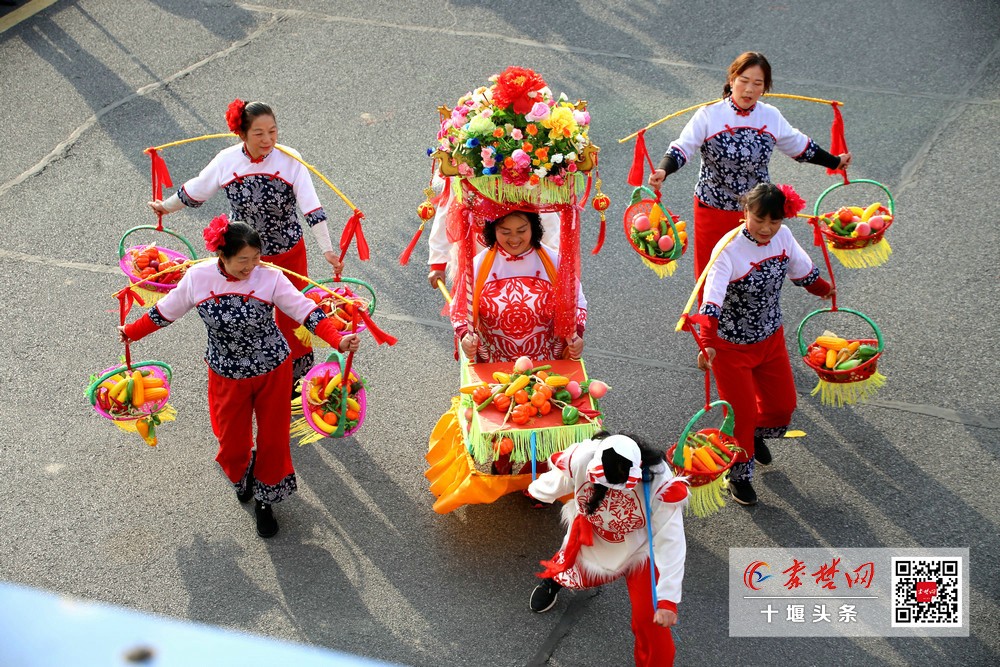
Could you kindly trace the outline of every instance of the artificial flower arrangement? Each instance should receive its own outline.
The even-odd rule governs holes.
[[[541,76],[530,69],[512,66],[490,79],[493,85],[481,87],[463,96],[452,109],[441,108],[442,120],[436,149],[429,149],[428,154],[440,161],[442,175],[476,179],[494,177],[505,185],[531,189],[543,184],[562,186],[574,175],[593,169],[597,148],[591,144],[589,136],[590,118],[585,101],[570,102],[564,93],[556,98]]]

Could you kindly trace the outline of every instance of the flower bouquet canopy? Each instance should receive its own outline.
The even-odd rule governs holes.
[[[590,116],[584,101],[570,102],[564,93],[555,97],[541,76],[530,69],[513,66],[490,78],[492,85],[481,87],[461,97],[453,109],[440,108],[442,121],[436,149],[429,149],[428,153],[439,162],[442,177],[458,176],[486,197],[498,202],[542,205],[569,203],[574,200],[584,198],[588,172],[595,167],[598,148],[591,143],[589,136]]]

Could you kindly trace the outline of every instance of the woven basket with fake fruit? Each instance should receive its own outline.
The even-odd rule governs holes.
[[[875,395],[885,383],[886,377],[879,372],[877,366],[884,348],[881,331],[875,323],[862,313],[841,307],[835,312],[844,312],[856,315],[866,321],[873,329],[876,338],[844,338],[826,330],[810,344],[805,343],[802,333],[804,324],[813,316],[834,311],[827,309],[816,310],[804,319],[797,332],[799,348],[804,362],[815,371],[820,381],[811,393],[814,397],[818,393],[823,404],[841,406],[867,400]]]
[[[643,186],[635,189],[631,204],[626,210],[624,216],[624,230],[631,246],[640,256],[644,264],[651,269],[661,278],[672,275],[677,265],[676,261],[684,254],[687,248],[687,238],[686,223],[681,221],[660,202],[657,193]]]
[[[892,252],[888,242],[884,237],[894,220],[894,204],[891,194],[880,182],[863,179],[857,179],[847,184],[869,183],[882,189],[887,198],[887,206],[877,201],[864,207],[847,206],[820,214],[823,199],[831,192],[846,185],[841,183],[830,187],[818,199],[815,206],[815,215],[820,219],[818,229],[825,239],[832,254],[847,268],[860,268],[877,266],[885,262]]]
[[[120,240],[119,249],[120,267],[133,285],[133,291],[141,297],[146,306],[150,306],[175,287],[186,271],[187,261],[196,259],[196,252],[190,243],[183,237],[167,229],[158,230],[152,226],[138,226],[127,231]],[[133,233],[144,230],[158,231],[174,237],[183,243],[187,248],[189,255],[155,243],[126,247],[126,239]]]
[[[681,445],[675,444],[666,451],[666,457],[677,475],[686,477],[690,487],[690,498],[689,509],[698,517],[708,516],[718,511],[724,504],[723,486],[725,473],[732,467],[740,450],[733,435],[735,419],[732,407],[726,401],[718,400],[709,404],[709,409],[703,408],[691,418],[678,440]],[[724,416],[722,425],[718,428],[704,428],[694,431],[694,426],[711,408],[722,408]]]
[[[315,366],[301,380],[301,395],[293,400],[293,415],[300,416],[291,426],[291,436],[298,438],[299,445],[314,443],[324,438],[338,438],[351,436],[359,429],[365,420],[367,404],[366,391],[366,382],[345,364],[343,355],[336,351],[332,351],[326,362]]]
[[[304,295],[319,305],[323,311],[332,321],[339,331],[349,332],[353,329],[357,334],[364,331],[368,328],[363,321],[354,322],[356,309],[362,309],[370,315],[374,313],[376,306],[376,297],[373,287],[367,282],[355,278],[342,277],[337,280],[324,280],[309,285],[301,290]],[[329,345],[318,336],[311,336],[305,327],[300,327],[295,334],[301,339],[308,339],[314,348],[329,348]],[[358,290],[352,289],[352,285],[366,291],[367,295],[360,294]]]

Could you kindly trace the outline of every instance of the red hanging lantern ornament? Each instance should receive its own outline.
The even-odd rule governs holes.
[[[592,207],[599,212],[601,224],[597,243],[591,254],[598,254],[602,247],[605,239],[606,225],[606,212],[610,206],[611,201],[609,197],[601,191],[601,179],[597,177],[595,186],[597,191],[592,200]]]

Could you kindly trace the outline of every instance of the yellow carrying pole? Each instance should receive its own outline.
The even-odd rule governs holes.
[[[711,256],[709,261],[699,277],[680,317],[675,328],[675,332],[682,331],[687,316],[696,301],[698,293],[704,283],[711,268],[722,251],[742,230],[743,225],[740,225],[728,233],[724,238],[725,242],[718,246]]]
[[[337,194],[352,211],[357,210],[357,207],[339,189],[314,167],[299,157],[294,154],[287,148],[279,144],[275,144],[275,148],[285,154],[299,162],[319,178],[332,190]],[[232,137],[238,137],[233,133],[219,133],[217,134],[209,134],[191,138],[171,142],[145,150],[145,152],[155,151],[159,152],[165,149],[203,140]]]
[[[437,286],[447,303],[450,304],[452,303],[452,297],[449,292],[443,281],[437,280]]]
[[[773,97],[826,104],[831,104],[837,106],[843,106],[842,102],[834,100],[827,100],[818,98],[787,94],[767,93],[763,97]],[[719,98],[714,100],[695,105],[669,115],[651,123],[642,129],[648,130],[666,121],[702,107],[717,103],[724,98]],[[619,140],[618,143],[624,143],[638,136],[639,130]]]

